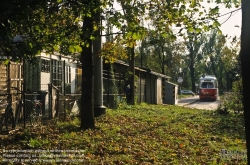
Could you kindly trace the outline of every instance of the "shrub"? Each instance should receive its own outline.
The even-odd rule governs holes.
[[[242,113],[244,112],[243,101],[243,95],[242,91],[243,91],[242,83],[242,79],[239,80],[234,82],[233,83],[232,91],[230,92],[225,92],[223,96],[222,98],[221,96],[221,103],[218,108],[218,111],[221,113],[226,113],[226,114],[230,112],[238,113]]]

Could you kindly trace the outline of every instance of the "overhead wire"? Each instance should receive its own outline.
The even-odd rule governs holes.
[[[217,18],[224,16],[228,14],[232,14],[233,12],[237,12],[242,9],[240,8],[237,9],[224,14],[218,16]]]
[[[233,13],[236,14],[240,9],[241,11],[241,7],[239,8],[238,8],[232,11],[228,12],[224,14],[218,15],[217,18],[219,18],[227,15],[230,14],[228,18],[224,21],[221,23],[220,22],[221,25],[227,22],[233,15]],[[110,11],[111,11],[111,10],[115,12],[121,11],[124,9],[115,10],[114,11],[112,7]],[[149,1],[144,4],[144,5],[150,3],[150,1]],[[208,19],[207,23],[209,21]]]
[[[232,15],[232,13],[230,13],[230,16],[223,22],[219,24],[221,25],[228,21],[229,19]]]
[[[239,10],[237,10],[233,15],[233,12],[230,13],[230,15],[224,22],[220,23],[221,25],[228,21],[232,16],[236,14]]]
[[[242,7],[238,8],[234,10],[221,15],[217,16],[217,18],[230,14],[238,11],[242,9],[240,8]],[[117,10],[111,10],[115,12],[121,11],[124,9],[121,9]],[[144,5],[145,5],[152,2],[149,1],[143,4]],[[113,9],[112,7],[111,9]]]

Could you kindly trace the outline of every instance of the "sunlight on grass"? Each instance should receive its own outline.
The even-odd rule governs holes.
[[[223,148],[229,151],[245,151],[246,147],[243,116],[234,114],[223,115],[218,114],[214,111],[207,111],[187,108],[169,105],[148,105],[144,104],[127,107],[124,109],[113,110],[107,109],[107,114],[96,118],[96,126],[100,129],[86,130],[84,131],[79,129],[80,121],[76,119],[70,122],[58,122],[54,129],[48,129],[50,132],[45,135],[41,136],[32,137],[29,142],[33,149],[47,148],[54,149],[79,149],[84,150],[83,164],[174,164],[224,164],[228,163],[235,164],[246,164],[246,160],[243,158],[237,160],[236,157],[225,157],[222,153]]]

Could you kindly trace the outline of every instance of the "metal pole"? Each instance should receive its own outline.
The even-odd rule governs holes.
[[[100,37],[93,41],[93,48],[94,66],[94,105],[94,116],[96,117],[106,113],[106,108],[107,107],[103,106],[103,64],[102,57],[99,56],[99,53],[101,49],[101,32],[101,28],[99,28],[97,35],[99,35]],[[101,15],[99,13],[96,19],[97,22],[100,22],[100,26],[102,21],[101,18],[100,20]],[[99,4],[99,1],[98,2]]]

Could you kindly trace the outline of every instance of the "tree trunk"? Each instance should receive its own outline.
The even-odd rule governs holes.
[[[81,120],[81,128],[84,129],[94,128],[95,127],[94,114],[94,89],[93,91],[94,83],[94,76],[93,72],[94,68],[93,66],[94,62],[93,61],[92,44],[92,40],[90,39],[90,35],[82,35],[82,40],[89,43],[89,47],[84,46],[82,49],[81,57],[82,69],[82,87],[81,108],[80,114]],[[92,32],[93,30],[93,19],[88,17],[85,17],[83,23],[84,21],[84,24],[82,28],[83,33],[87,32],[85,31]]]
[[[221,89],[223,89],[224,92],[224,90],[225,86],[224,88],[223,77],[223,65],[221,59],[220,61],[221,65],[219,67],[219,75],[218,79],[219,81],[219,89],[223,90]]]
[[[226,76],[227,88],[227,92],[231,91],[230,90],[230,86],[229,83],[230,85],[229,80],[229,71],[227,71]]]
[[[130,96],[129,100],[132,105],[135,105],[135,81],[134,76],[135,78],[135,58],[134,47],[130,48],[129,47],[130,53],[129,68],[129,72],[133,73],[132,74],[130,77]]]
[[[242,73],[243,93],[244,116],[245,120],[245,130],[246,136],[247,154],[248,164],[250,164],[250,117],[250,113],[249,108],[250,110],[250,104],[248,98],[248,96],[250,92],[250,88],[248,78],[249,78],[250,62],[250,54],[249,56],[250,50],[250,45],[249,47],[250,39],[250,1],[248,0],[242,0],[242,22],[241,41],[241,50],[240,54]]]
[[[191,59],[189,67],[190,71],[191,82],[192,90],[192,91],[196,93],[195,90],[196,92],[195,81],[195,76],[194,61],[194,53],[193,46],[191,46],[190,51],[190,61]]]
[[[211,62],[211,66],[213,74],[213,76],[214,74],[216,78],[217,76],[216,70],[216,66],[215,62],[214,57],[212,57],[210,58]]]
[[[196,93],[195,80],[195,70],[193,64],[194,63],[190,63],[192,64],[190,67],[190,75],[191,79],[192,91]]]

